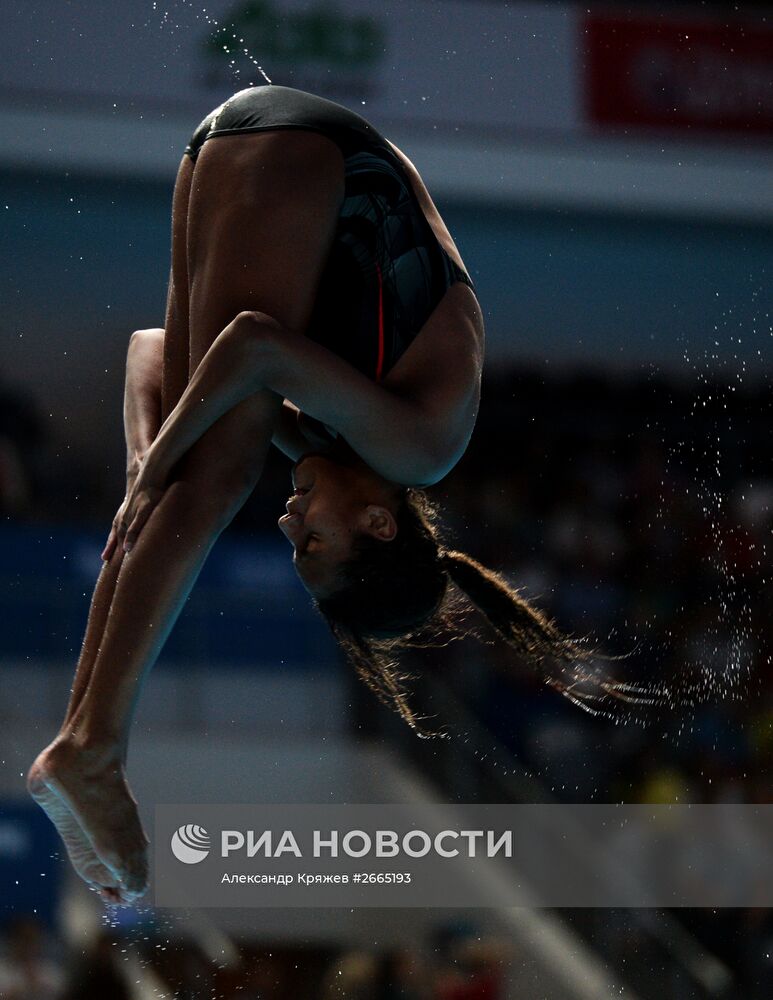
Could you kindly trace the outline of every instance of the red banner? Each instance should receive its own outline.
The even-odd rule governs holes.
[[[591,13],[585,19],[586,61],[586,115],[591,122],[606,125],[663,126],[762,133],[773,133],[773,29],[758,22],[721,23],[717,21],[691,21],[663,16],[635,18]]]

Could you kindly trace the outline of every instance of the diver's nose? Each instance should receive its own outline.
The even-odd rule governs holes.
[[[305,493],[295,493],[287,502],[285,505],[285,509],[288,514],[305,514],[309,503]]]

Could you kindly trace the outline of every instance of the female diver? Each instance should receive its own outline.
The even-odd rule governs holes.
[[[148,887],[147,839],[125,776],[129,729],[143,678],[156,660],[213,544],[257,485],[271,441],[292,459],[294,492],[278,525],[293,545],[296,571],[362,679],[419,731],[393,660],[395,650],[420,636],[425,627],[449,622],[449,583],[453,582],[512,646],[538,666],[549,660],[561,666],[544,678],[574,699],[586,697],[560,675],[571,663],[590,659],[592,652],[562,634],[497,574],[442,543],[433,506],[421,488],[442,480],[466,450],[478,412],[484,337],[481,309],[454,243],[413,163],[365,119],[336,103],[296,89],[269,84],[241,90],[206,117],[194,133],[179,165],[172,205],[172,256],[165,327],[133,334],[128,348],[124,413],[128,448],[127,491],[104,550],[67,712],[59,734],[34,762],[28,774],[28,790],[57,826],[76,871],[107,901],[131,904]],[[625,685],[603,682],[592,697],[625,697]]]

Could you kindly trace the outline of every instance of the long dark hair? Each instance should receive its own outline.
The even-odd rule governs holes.
[[[355,540],[352,557],[339,568],[340,588],[332,595],[314,601],[356,672],[381,701],[391,706],[422,736],[441,735],[424,730],[408,702],[408,692],[404,683],[413,676],[398,667],[397,655],[407,648],[436,645],[436,638],[444,633],[458,639],[469,634],[481,638],[475,629],[459,629],[460,616],[473,604],[507,644],[542,673],[544,681],[586,710],[595,713],[594,705],[613,698],[629,702],[649,702],[648,692],[638,686],[609,680],[593,664],[598,661],[624,658],[605,654],[582,639],[563,633],[550,618],[526,600],[502,575],[486,567],[467,553],[445,547],[441,534],[437,506],[422,489],[407,487],[402,489],[396,516],[398,529],[394,539],[386,543],[365,534]]]

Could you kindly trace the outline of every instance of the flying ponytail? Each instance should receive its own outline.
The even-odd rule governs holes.
[[[404,684],[412,675],[398,668],[397,654],[409,647],[437,645],[433,639],[444,631],[456,639],[464,635],[480,636],[473,629],[460,633],[458,622],[459,601],[452,597],[450,583],[480,612],[491,627],[526,661],[538,670],[545,682],[585,710],[597,715],[610,699],[627,702],[651,703],[645,688],[611,680],[599,669],[599,662],[625,658],[610,656],[561,631],[550,618],[526,600],[501,574],[487,568],[465,552],[445,548],[440,537],[437,508],[421,489],[406,488],[396,515],[398,530],[394,540],[384,543],[364,534],[357,541],[352,558],[340,568],[341,587],[331,596],[314,601],[357,674],[382,702],[394,708],[420,736],[439,735],[425,731],[408,703],[408,692]]]

